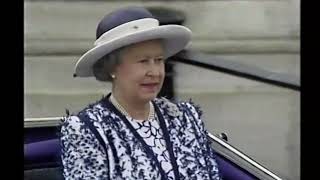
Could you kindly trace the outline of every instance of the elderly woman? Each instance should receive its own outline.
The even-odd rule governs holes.
[[[66,116],[63,120],[61,131],[61,137],[63,172],[65,179],[170,179],[174,180],[183,179],[216,180],[220,179],[219,171],[214,152],[207,137],[207,132],[201,119],[201,111],[190,102],[175,103],[163,98],[157,98],[164,81],[165,72],[164,65],[167,58],[184,49],[190,40],[191,31],[185,27],[177,25],[169,25],[159,26],[159,22],[145,8],[132,7],[117,10],[106,16],[101,20],[97,28],[95,46],[81,57],[76,64],[75,77],[88,77],[93,76],[100,81],[112,81],[112,92],[105,97],[76,114]]]

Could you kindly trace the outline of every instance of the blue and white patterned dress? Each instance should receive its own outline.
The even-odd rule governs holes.
[[[215,158],[215,154],[207,137],[207,132],[201,119],[201,111],[190,102],[173,103],[165,98],[156,98],[153,102],[155,107],[158,111],[155,119],[151,121],[138,122],[123,117],[108,100],[108,96],[96,103],[91,105],[75,115],[69,115],[63,119],[61,130],[61,139],[63,171],[65,179],[122,179],[129,180],[134,179],[153,180],[174,179],[211,180],[219,180],[221,179]],[[85,122],[90,122],[96,130],[95,132],[89,129]],[[165,126],[165,130],[161,129]],[[99,142],[98,136],[101,138]]]
[[[174,175],[172,165],[171,165],[169,157],[169,153],[166,147],[166,143],[164,137],[163,138],[163,133],[158,122],[158,119],[156,115],[155,118],[141,122],[138,120],[130,118],[130,122],[134,128],[144,140],[146,143],[153,151],[156,155],[158,160],[159,161],[161,166],[164,170],[167,175],[169,180],[174,180]]]

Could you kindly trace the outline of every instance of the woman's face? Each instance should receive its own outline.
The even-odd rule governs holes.
[[[116,67],[114,72],[115,78],[113,82],[114,88],[119,96],[132,100],[147,102],[155,98],[160,91],[163,84],[165,74],[164,61],[164,52],[162,44],[160,40],[150,40],[131,45],[125,48],[122,52],[120,57],[122,62]]]

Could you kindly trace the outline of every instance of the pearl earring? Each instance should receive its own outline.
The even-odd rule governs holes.
[[[116,78],[115,77],[115,75],[113,74],[111,74],[112,79]]]

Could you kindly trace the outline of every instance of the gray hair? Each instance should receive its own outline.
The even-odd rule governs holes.
[[[115,70],[116,66],[120,64],[121,62],[121,53],[124,48],[121,48],[117,49],[99,59],[93,66],[93,73],[96,79],[99,81],[105,82],[112,81],[111,73]]]
[[[93,66],[93,73],[96,79],[103,82],[113,81],[113,77],[112,79],[111,74],[115,69],[117,65],[121,64],[122,58],[121,60],[121,56],[123,51],[127,46],[124,46],[109,53],[98,60]],[[154,40],[158,40],[160,41],[163,48],[165,47],[165,46],[162,39],[152,39]]]

